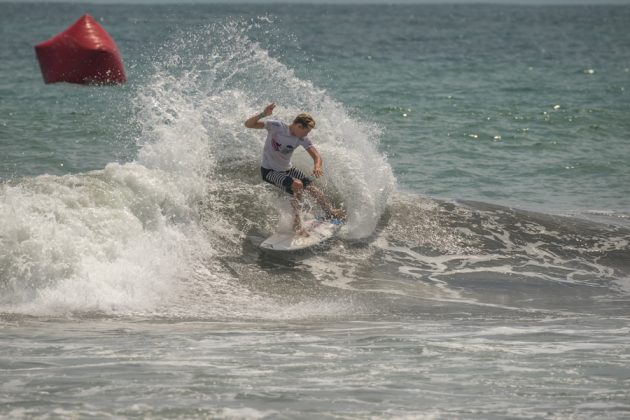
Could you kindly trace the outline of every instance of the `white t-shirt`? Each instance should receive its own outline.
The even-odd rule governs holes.
[[[291,157],[295,149],[300,146],[307,150],[313,146],[311,140],[307,137],[300,138],[292,135],[287,125],[283,121],[267,120],[263,122],[268,132],[264,147],[261,167],[277,171],[288,171],[291,167]]]

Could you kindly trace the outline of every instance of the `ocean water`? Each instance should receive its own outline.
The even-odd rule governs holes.
[[[13,419],[118,418],[500,418],[609,419],[630,417],[630,52],[630,7],[451,5],[383,6],[299,5],[105,5],[0,3],[0,242],[0,417]],[[318,248],[293,254],[264,253],[257,245],[290,217],[287,199],[258,178],[264,132],[243,128],[243,120],[276,101],[276,117],[288,120],[299,111],[310,111],[319,123],[311,136],[324,159],[325,176],[316,182],[350,217],[337,238]],[[129,82],[116,88],[43,83],[32,47],[67,27],[86,12],[95,17],[118,43]],[[294,164],[308,171],[311,164],[307,154],[297,151]]]

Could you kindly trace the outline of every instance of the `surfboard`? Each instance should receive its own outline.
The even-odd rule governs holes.
[[[309,234],[309,236],[300,235],[293,231],[287,232],[276,232],[260,244],[261,249],[276,251],[292,251],[303,250],[319,244],[334,236],[343,224],[343,222],[337,219],[321,220],[323,219],[312,219],[302,222],[303,226]]]

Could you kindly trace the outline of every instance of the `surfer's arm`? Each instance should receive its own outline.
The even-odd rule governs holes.
[[[312,146],[307,149],[306,149],[309,154],[312,158],[314,162],[314,164],[313,175],[317,178],[321,177],[323,175],[322,164],[322,159],[320,155],[314,146]]]
[[[275,103],[272,103],[265,107],[264,111],[251,117],[245,121],[245,126],[248,128],[262,129],[265,127],[264,123],[260,120],[265,117],[272,115],[273,109],[275,107]]]

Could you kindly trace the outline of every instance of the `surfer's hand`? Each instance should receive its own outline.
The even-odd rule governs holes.
[[[275,103],[271,103],[264,109],[263,113],[265,116],[269,116],[272,115],[273,110],[275,107]]]
[[[313,171],[313,175],[317,178],[318,178],[324,175],[322,168],[318,166],[316,166]]]

